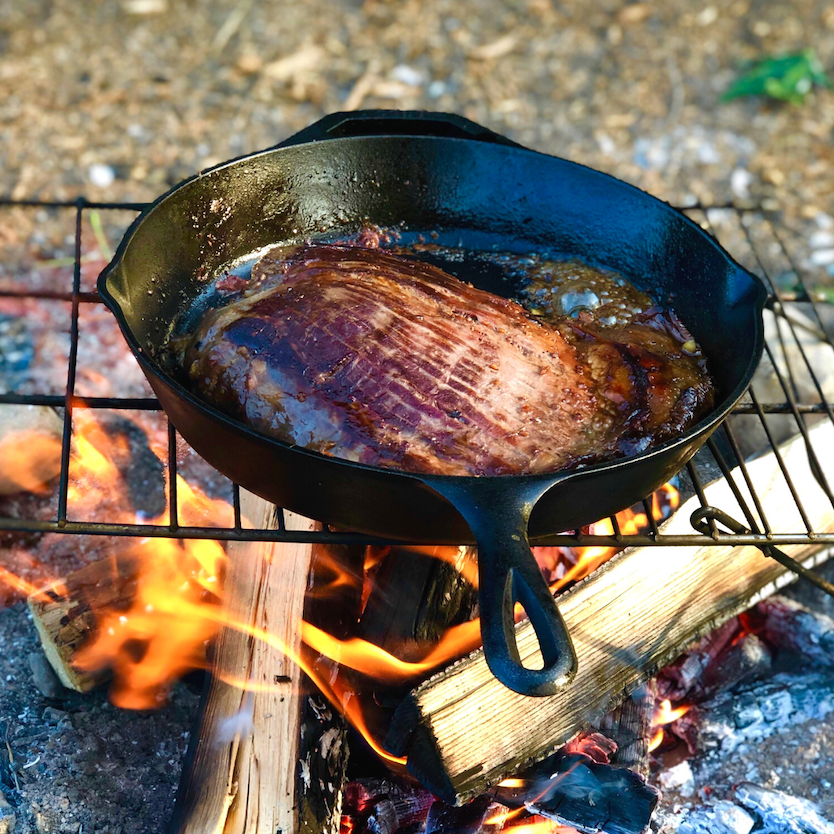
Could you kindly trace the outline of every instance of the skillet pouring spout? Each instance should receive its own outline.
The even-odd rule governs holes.
[[[530,696],[552,696],[573,678],[577,669],[576,653],[560,611],[533,555],[527,536],[528,521],[536,502],[554,484],[554,480],[506,477],[456,478],[424,478],[424,482],[447,499],[465,519],[477,541],[479,574],[479,603],[482,640],[485,658],[491,671],[507,687],[520,694]],[[543,661],[542,669],[529,668],[523,665],[515,638],[515,616],[516,602],[524,609],[534,629]]]

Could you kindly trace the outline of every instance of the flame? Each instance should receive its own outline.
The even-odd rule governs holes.
[[[47,588],[35,586],[22,577],[16,575],[1,566],[0,567],[0,583],[4,583],[8,586],[20,592],[28,597],[34,597],[39,601],[47,603],[53,601],[52,592],[59,595],[66,592],[65,586],[58,580],[53,581]]]
[[[0,479],[3,483],[4,493],[23,491],[39,494],[48,494],[50,481],[58,475],[61,464],[62,442],[60,435],[48,433],[44,430],[20,429],[5,436],[0,443]]]
[[[241,631],[276,648],[295,662],[368,741],[374,751],[392,764],[403,765],[406,760],[389,754],[374,738],[365,718],[361,687],[347,670],[387,685],[399,685],[419,679],[480,646],[480,623],[477,619],[453,626],[419,660],[404,660],[361,638],[339,639],[306,621],[300,623],[301,648],[297,652],[267,631],[236,620],[222,608],[222,588],[227,556],[218,541],[146,539],[128,542],[119,556],[137,567],[136,592],[124,611],[92,604],[97,624],[96,632],[76,657],[76,665],[87,672],[110,666],[114,681],[110,696],[118,706],[143,710],[161,704],[172,682],[188,670],[206,666],[205,645],[224,627]],[[102,503],[113,504],[113,495],[126,491],[116,459],[130,459],[130,443],[125,435],[110,431],[88,409],[75,411],[68,498],[69,507],[94,508]],[[616,552],[616,548],[592,547],[577,549],[535,548],[549,575],[554,592],[587,575]],[[232,526],[234,517],[229,503],[211,498],[178,475],[176,480],[179,523],[190,526]],[[472,548],[420,547],[420,552],[453,565],[474,587],[478,585],[477,564]],[[319,568],[326,573],[326,582],[316,584],[315,595],[336,596],[348,585],[355,587],[356,578],[330,554],[322,554]],[[366,548],[364,571],[363,606],[374,576],[391,548]],[[677,490],[669,485],[652,499],[652,514],[659,520],[680,502]],[[646,514],[627,510],[616,515],[621,532],[628,535],[648,526]],[[567,830],[547,820],[527,816],[515,829],[536,832]],[[0,579],[28,594],[39,593],[31,584],[0,568]],[[167,438],[157,438],[147,431],[148,446],[164,462]],[[613,534],[610,520],[593,525],[594,534]],[[226,681],[250,692],[257,686],[247,681]],[[122,510],[118,521],[133,522],[132,510]],[[150,522],[168,524],[167,509]],[[525,781],[509,779],[501,785],[521,787]],[[502,819],[502,825],[515,819],[515,811]],[[516,620],[524,614],[517,605]],[[561,575],[553,576],[561,564]]]
[[[672,706],[670,700],[666,699],[661,702],[651,722],[653,727],[663,726],[673,722],[687,713],[691,707],[684,705],[674,708]]]
[[[532,815],[519,824],[510,826],[506,828],[516,834],[577,834],[576,829],[569,826],[565,826],[554,821],[538,815]]]
[[[110,697],[117,706],[136,709],[152,708],[164,701],[170,685],[187,671],[205,666],[205,644],[216,635],[226,557],[221,544],[208,540],[176,540],[147,538],[127,545],[119,556],[137,567],[135,595],[126,611],[90,603],[98,625],[91,641],[84,645],[74,660],[79,669],[93,671],[109,667],[114,674]],[[88,410],[75,411],[68,503],[71,507],[96,505],[121,489],[122,477],[114,459],[130,452],[125,436],[110,432]],[[176,481],[179,520],[186,525],[231,525],[233,513],[227,502],[209,498],[178,475]],[[164,460],[165,450],[148,438],[150,448]],[[129,509],[121,509],[119,521],[135,521]],[[151,523],[169,524],[168,508]]]
[[[664,739],[665,733],[662,727],[657,729],[653,736],[648,745],[648,752],[652,752],[660,746]]]
[[[652,727],[657,728],[648,746],[648,751],[651,752],[658,748],[662,743],[665,737],[664,727],[679,719],[689,711],[690,705],[683,705],[673,708],[670,700],[664,699],[655,709],[655,713],[651,722]]]
[[[484,827],[495,826],[499,831],[504,830],[512,831],[516,834],[576,834],[576,829],[561,824],[536,814],[530,814],[525,807],[511,810],[504,807],[482,822]]]

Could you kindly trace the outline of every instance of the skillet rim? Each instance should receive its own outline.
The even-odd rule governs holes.
[[[427,485],[446,483],[462,484],[486,480],[530,484],[548,482],[552,486],[569,479],[617,469],[638,461],[646,461],[707,435],[721,424],[745,394],[760,362],[764,346],[763,310],[770,295],[761,278],[739,264],[721,244],[681,210],[635,185],[586,165],[519,145],[506,145],[479,139],[402,133],[381,133],[368,136],[333,137],[289,144],[282,144],[231,159],[197,173],[170,188],[145,207],[126,230],[110,262],[97,277],[97,291],[114,316],[129,347],[138,360],[177,395],[202,412],[205,416],[254,441],[312,457],[316,460],[376,475],[399,476]],[[652,201],[678,221],[692,229],[705,244],[710,245],[731,266],[750,280],[756,292],[750,306],[754,319],[754,340],[749,363],[738,384],[723,399],[721,403],[681,435],[637,454],[565,470],[523,475],[493,475],[487,476],[422,474],[391,467],[375,466],[332,456],[291,444],[256,430],[200,399],[150,357],[134,334],[119,303],[108,289],[108,281],[121,267],[124,255],[140,228],[152,213],[175,194],[193,183],[219,171],[280,152],[325,142],[338,144],[364,142],[368,140],[398,140],[463,143],[479,142],[511,154],[527,154],[573,166],[618,188],[632,191]]]

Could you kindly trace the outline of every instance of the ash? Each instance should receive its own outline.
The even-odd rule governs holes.
[[[182,683],[173,688],[168,705],[155,712],[134,712],[117,709],[108,703],[106,689],[86,695],[70,692],[41,674],[37,683],[56,697],[47,697],[36,686],[26,657],[42,655],[36,633],[24,603],[0,610],[0,752],[0,790],[12,808],[5,810],[0,800],[0,832],[20,834],[134,834],[161,831],[170,816],[189,733],[199,706],[198,687]],[[13,829],[7,826],[12,811],[18,821]]]
[[[650,829],[663,834],[834,834],[834,653],[815,652],[813,658],[795,651],[782,651],[776,653],[773,664],[775,674],[757,682],[748,680],[731,689],[719,692],[697,707],[698,752],[690,757],[679,748],[661,756],[655,777],[663,795]],[[833,615],[834,601],[815,589],[801,583],[783,592],[819,615]],[[828,564],[819,572],[830,581],[834,576],[834,565]]]

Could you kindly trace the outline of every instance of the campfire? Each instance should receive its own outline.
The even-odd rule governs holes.
[[[726,749],[754,736],[720,723],[738,689],[770,675],[775,652],[830,653],[834,624],[773,593],[792,578],[781,563],[763,557],[754,519],[787,554],[809,567],[822,562],[834,512],[823,482],[833,482],[831,422],[799,419],[799,431],[752,450],[741,448],[738,437],[752,419],[772,432],[771,404],[752,396],[700,456],[674,480],[634,507],[532,549],[575,639],[580,671],[560,694],[532,701],[505,688],[489,673],[480,645],[476,551],[471,546],[380,544],[276,508],[251,493],[229,489],[201,467],[155,410],[110,411],[97,399],[122,394],[106,377],[89,376],[96,396],[72,397],[70,444],[51,405],[26,405],[0,433],[0,479],[9,517],[20,522],[0,561],[0,581],[7,602],[26,597],[47,658],[64,686],[83,694],[104,685],[118,709],[148,710],[163,705],[173,684],[192,670],[207,671],[205,695],[169,830],[172,834],[331,831],[378,834],[475,832],[644,831],[658,800],[658,790],[686,790],[688,758],[700,749]],[[517,606],[515,628],[520,658],[531,669],[541,660],[531,625]],[[744,533],[722,527],[721,516],[708,514],[705,532],[692,528],[692,513],[714,507],[744,524]],[[763,820],[773,798],[748,787],[736,801]],[[807,697],[796,709],[821,714],[826,681],[806,680]],[[56,557],[75,538],[80,544],[72,570],[56,570]],[[65,502],[66,519],[51,525],[56,496]],[[773,356],[769,373],[780,378],[780,360]],[[766,685],[788,692],[776,676]]]

